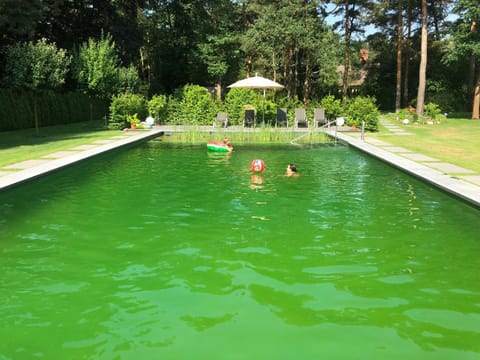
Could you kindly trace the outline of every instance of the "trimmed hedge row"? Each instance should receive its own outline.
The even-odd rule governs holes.
[[[0,131],[5,131],[25,129],[34,127],[34,105],[36,101],[38,118],[40,127],[47,126],[81,122],[92,120],[100,120],[104,118],[108,115],[109,103],[108,99],[95,98],[79,92],[71,92],[63,94],[48,92],[37,92],[37,93],[7,89],[0,89]]]

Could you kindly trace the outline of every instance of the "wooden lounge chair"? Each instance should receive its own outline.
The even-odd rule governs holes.
[[[308,128],[309,126],[306,114],[306,110],[303,108],[296,108],[295,111],[295,121],[294,119],[295,128],[305,127]]]
[[[327,124],[327,121],[325,117],[325,112],[323,108],[315,108],[314,111],[313,122],[314,120],[314,127],[316,128],[320,126],[323,126]]]
[[[277,111],[275,126],[277,127],[281,126],[285,126],[288,127],[287,109],[285,108],[278,108]]]
[[[218,127],[222,127],[226,128],[228,124],[228,118],[227,113],[223,112],[219,112],[216,116],[213,125],[214,128]]]

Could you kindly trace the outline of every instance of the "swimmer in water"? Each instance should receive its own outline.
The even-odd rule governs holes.
[[[289,163],[286,170],[285,176],[292,177],[296,177],[301,175],[297,172],[297,168],[295,164]]]

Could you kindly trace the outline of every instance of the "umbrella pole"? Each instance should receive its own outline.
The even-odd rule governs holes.
[[[263,100],[262,117],[262,126],[265,127],[264,117],[265,107],[265,101],[266,93],[266,89],[263,89]]]

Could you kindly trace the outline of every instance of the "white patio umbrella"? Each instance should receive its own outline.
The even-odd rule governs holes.
[[[263,97],[262,122],[264,125],[264,109],[266,93],[266,89],[276,90],[284,88],[284,86],[276,82],[260,76],[259,77],[256,73],[255,76],[246,78],[238,81],[228,86],[228,88],[232,88],[255,89],[263,89]]]

